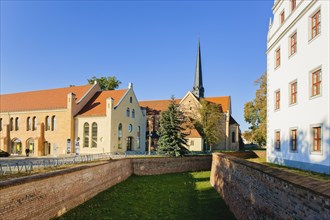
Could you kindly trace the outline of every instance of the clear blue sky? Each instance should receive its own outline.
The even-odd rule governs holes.
[[[254,98],[256,87],[253,82],[266,70],[266,42],[269,19],[272,13],[273,0],[245,1],[95,1],[1,1],[1,77],[0,90],[1,94],[65,87],[72,85],[85,85],[88,78],[115,75],[122,83],[120,87],[124,88],[132,81],[138,100],[148,100],[169,99],[172,95],[181,99],[193,86],[198,37],[200,33],[202,58],[203,80],[206,96],[221,96],[230,95],[232,99],[232,109],[234,118],[240,123],[242,132],[249,127],[244,121],[244,103]]]

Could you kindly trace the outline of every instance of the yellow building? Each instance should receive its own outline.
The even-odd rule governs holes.
[[[144,147],[140,147],[140,143],[144,143],[145,121],[145,117],[138,103],[131,83],[127,90],[101,91],[100,86],[96,83],[92,85],[76,86],[64,88],[9,94],[0,96],[0,149],[8,152],[14,155],[20,155],[25,153],[25,149],[29,149],[31,154],[36,156],[69,154],[77,152],[84,153],[95,153],[133,150],[144,151]],[[121,139],[116,136],[118,133],[114,131],[114,127],[118,127],[120,123],[122,127]],[[132,128],[130,132],[126,132],[129,127]],[[118,142],[122,143],[120,148]],[[130,117],[127,116],[129,110]]]

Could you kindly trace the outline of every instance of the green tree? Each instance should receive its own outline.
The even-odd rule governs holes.
[[[118,79],[114,76],[106,77],[102,77],[98,78],[94,76],[90,79],[88,79],[88,83],[93,85],[96,80],[99,84],[102,90],[114,90],[118,88],[121,83],[121,81],[117,80]]]
[[[223,129],[221,125],[221,120],[223,120],[224,114],[223,116],[220,110],[220,106],[214,103],[201,99],[200,103],[201,105],[198,109],[199,117],[195,118],[193,121],[193,123],[195,127],[201,135],[204,138],[205,142],[204,150],[211,150],[213,146],[217,144],[222,140],[223,134]]]
[[[157,153],[163,155],[175,157],[182,156],[189,151],[184,147],[187,145],[186,134],[183,133],[182,125],[185,121],[185,117],[179,109],[179,105],[175,103],[174,97],[173,96],[167,110],[161,113],[160,122],[160,127],[158,133],[160,137],[158,143]]]
[[[256,96],[255,96],[254,100],[245,103],[244,108],[244,117],[245,121],[251,124],[249,134],[252,140],[260,146],[264,145],[266,143],[267,113],[267,73],[264,73],[260,78],[255,81],[255,85],[259,86],[256,92]]]

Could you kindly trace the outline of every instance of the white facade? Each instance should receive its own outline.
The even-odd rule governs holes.
[[[296,0],[296,7],[292,9],[292,1],[276,0],[273,9],[274,18],[270,23],[267,42],[267,116],[268,120],[267,127],[267,161],[289,166],[330,174],[330,121],[329,114],[330,110],[329,71],[329,1],[322,1],[314,0],[308,1]],[[320,70],[319,80],[312,78],[312,74]],[[296,51],[294,47],[294,36],[296,32]],[[280,57],[276,57],[276,51],[280,48]],[[277,102],[275,94],[278,90],[280,94]],[[292,83],[296,83],[296,96],[293,88]],[[294,131],[296,131],[296,146],[294,142]],[[284,20],[280,17],[284,10]],[[316,83],[313,91],[312,82]],[[320,137],[320,145],[316,142]],[[316,22],[316,16],[320,23]],[[319,128],[320,134],[316,134]],[[279,137],[279,141],[276,135],[276,131]],[[313,35],[313,26],[315,31]],[[277,104],[279,108],[275,109]]]

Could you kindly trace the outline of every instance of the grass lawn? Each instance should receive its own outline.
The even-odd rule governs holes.
[[[171,174],[148,176],[132,176],[127,180],[100,193],[96,196],[83,204],[73,209],[57,219],[139,219],[208,219],[235,219],[233,215],[215,190],[209,183],[210,171],[205,172],[195,172]]]

